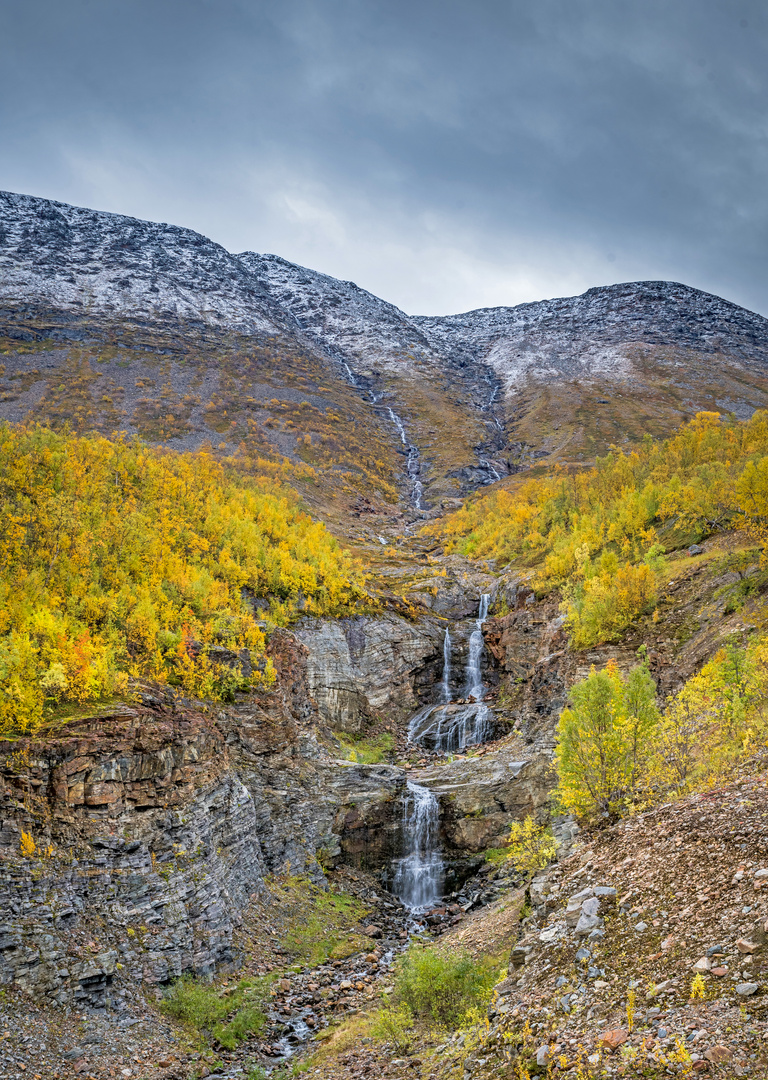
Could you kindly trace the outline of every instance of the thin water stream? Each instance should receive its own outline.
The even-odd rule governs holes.
[[[421,469],[420,455],[417,447],[411,443],[407,436],[404,424],[401,417],[390,407],[386,406],[387,412],[398,433],[402,443],[406,450],[406,470],[411,486],[411,499],[416,510],[423,510],[423,485],[420,479]],[[365,389],[359,378],[344,359],[339,359],[340,363],[344,369],[350,383],[357,389]],[[378,405],[383,395],[369,388],[367,392],[373,405]]]

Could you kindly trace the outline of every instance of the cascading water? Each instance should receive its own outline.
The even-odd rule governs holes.
[[[454,705],[450,687],[451,665],[451,639],[447,629],[443,648],[443,673],[441,683],[441,704],[427,706],[414,715],[410,722],[408,734],[410,741],[440,752],[449,753],[487,741],[493,734],[492,712],[482,700],[486,691],[482,677],[481,663],[484,647],[482,628],[488,614],[490,594],[482,594],[475,626],[470,636],[465,678],[464,698],[469,699],[469,704]]]
[[[442,896],[444,867],[439,844],[439,804],[434,794],[427,788],[417,784],[409,779],[404,800],[403,823],[404,855],[394,862],[392,891],[413,914],[424,911],[435,904]]]
[[[418,448],[409,442],[402,419],[391,407],[387,407],[388,414],[397,431],[403,445],[406,449],[406,469],[411,485],[411,496],[415,509],[422,510],[423,490],[423,485],[420,479],[421,469],[420,458]],[[360,379],[344,359],[340,357],[339,362],[343,368],[351,385],[358,389],[363,389]],[[372,404],[377,405],[383,394],[369,389],[368,394]]]
[[[470,636],[468,658],[466,673],[466,685],[465,696],[480,702],[485,692],[480,665],[480,661],[484,648],[484,641],[482,631],[482,626],[487,618],[490,599],[489,593],[481,596],[476,628]]]
[[[449,631],[446,627],[443,649],[443,671],[441,685],[441,700],[443,704],[451,703],[452,695],[450,687],[451,667],[451,650],[452,644]]]
[[[422,510],[423,485],[419,479],[420,473],[420,462],[418,449],[414,445],[409,443],[402,420],[391,407],[387,407],[388,413],[399,434],[402,444],[406,447],[407,453],[406,470],[412,485],[412,495],[414,506],[417,510]]]

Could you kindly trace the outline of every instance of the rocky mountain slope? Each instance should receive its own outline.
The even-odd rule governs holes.
[[[6,335],[0,385],[0,416],[132,434],[182,449],[208,443],[228,453],[246,444],[250,453],[319,468],[332,483],[293,478],[305,495],[345,531],[372,538],[398,524],[397,514],[438,510],[441,501],[497,481],[538,461],[586,461],[609,445],[667,432],[701,408],[732,411],[741,417],[768,404],[768,320],[708,294],[670,282],[639,282],[592,289],[582,296],[440,317],[410,316],[355,285],[292,264],[274,255],[233,254],[191,230],[82,209],[30,196],[1,193],[0,198],[0,334]]]

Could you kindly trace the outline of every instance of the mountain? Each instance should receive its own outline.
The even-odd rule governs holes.
[[[29,196],[0,192],[0,332],[5,336],[0,395],[0,416],[132,434],[182,449],[210,443],[221,453],[243,448],[252,457],[285,458],[300,470],[295,483],[345,529],[373,536],[400,519],[438,508],[441,502],[541,462],[587,462],[612,444],[627,445],[646,434],[664,435],[702,408],[749,416],[754,409],[768,406],[768,319],[676,282],[637,282],[590,289],[584,295],[438,317],[412,316],[357,286],[290,263],[275,255],[246,252],[236,255],[191,230],[83,209]]]

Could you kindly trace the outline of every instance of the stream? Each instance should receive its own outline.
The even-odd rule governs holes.
[[[401,822],[402,850],[383,877],[391,894],[406,911],[398,915],[395,903],[376,897],[391,913],[380,922],[383,929],[374,927],[381,939],[371,954],[351,957],[346,961],[330,961],[280,982],[291,987],[270,1009],[271,1047],[263,1047],[275,1063],[287,1060],[328,1023],[334,1000],[341,1006],[349,995],[349,1008],[360,1008],[359,994],[388,974],[396,955],[404,949],[413,935],[425,933],[436,920],[459,917],[477,898],[451,894],[460,904],[444,901],[445,870],[440,833],[440,804],[432,790],[408,778],[402,798]],[[436,690],[440,701],[419,711],[411,720],[408,733],[412,741],[447,753],[486,741],[494,735],[492,711],[483,701],[486,691],[481,670],[484,652],[483,625],[488,615],[490,594],[483,594],[469,634],[467,658],[460,685],[463,698],[455,701],[453,652],[454,642],[449,628],[444,632],[442,676]],[[399,418],[389,410],[404,442],[405,438]],[[329,993],[333,995],[322,1004],[320,998]]]
[[[420,479],[421,469],[421,463],[418,449],[408,438],[402,418],[389,406],[385,406],[390,419],[395,427],[406,452],[406,470],[410,485],[410,497],[415,509],[421,511],[423,507],[423,484]],[[352,370],[346,360],[340,358],[339,362],[342,366],[349,381],[356,389],[363,390],[367,392],[372,404],[378,405],[384,395],[365,387],[359,378]],[[499,478],[498,472],[495,478]]]

